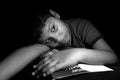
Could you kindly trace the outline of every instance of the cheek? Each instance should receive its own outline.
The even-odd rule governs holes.
[[[50,37],[52,37],[58,40],[59,41],[63,40],[65,36],[64,34],[66,34],[64,32],[60,30],[55,33],[51,33],[46,30],[44,30],[43,33],[42,38],[46,39]]]
[[[43,32],[41,35],[41,39],[44,40],[45,40],[50,37],[50,34],[46,32]]]
[[[63,40],[64,38],[64,33],[63,32],[59,32],[56,37],[57,37],[59,41]]]

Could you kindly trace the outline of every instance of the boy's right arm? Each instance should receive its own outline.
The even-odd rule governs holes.
[[[47,46],[38,44],[36,44],[34,45],[22,48],[16,51],[9,56],[4,59],[0,64],[0,80],[6,80],[10,78],[20,71],[27,65],[41,54],[49,50],[49,48]]]

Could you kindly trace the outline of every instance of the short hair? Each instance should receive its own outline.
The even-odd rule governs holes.
[[[50,17],[55,17],[50,13],[49,12],[42,15],[37,14],[39,15],[37,15],[35,20],[34,24],[33,28],[34,26],[34,40],[38,42],[39,43],[41,43],[41,39],[39,38],[41,38],[42,30],[45,25],[45,21]]]

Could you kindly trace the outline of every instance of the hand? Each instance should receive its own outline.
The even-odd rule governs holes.
[[[70,66],[72,66],[78,63],[79,59],[79,53],[74,49],[66,49],[68,50],[63,50],[58,52],[46,57],[44,60],[40,62],[41,64],[38,68],[39,70],[42,69],[42,71],[48,75],[60,69]]]

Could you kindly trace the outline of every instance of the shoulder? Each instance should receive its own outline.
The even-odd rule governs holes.
[[[79,27],[83,27],[87,25],[92,25],[90,21],[87,19],[79,18],[75,18],[77,19],[73,19],[63,20],[63,21],[68,24],[75,28],[76,26],[76,28]]]
[[[70,24],[68,25],[74,28],[79,29],[77,28],[81,29],[85,28],[89,26],[93,26],[93,25],[88,19],[78,18],[77,19],[73,19],[63,20],[65,23]]]
[[[81,18],[75,18],[77,19],[72,19],[62,20],[65,22],[69,22],[71,24],[78,24],[82,23],[91,22],[89,20]]]

